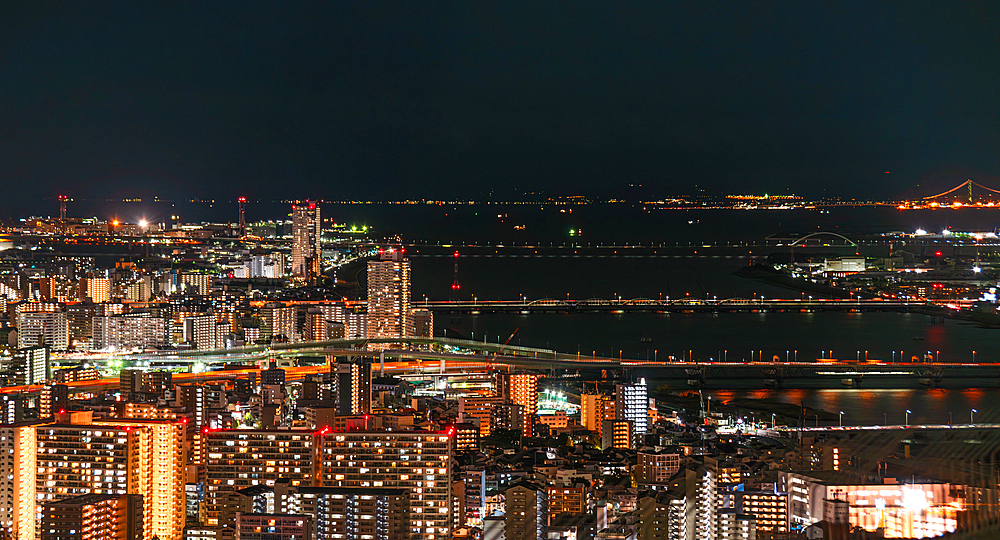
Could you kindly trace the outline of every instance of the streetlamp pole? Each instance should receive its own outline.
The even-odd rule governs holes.
[[[843,425],[843,417],[844,413],[845,412],[841,411],[839,413],[839,425],[842,429]]]
[[[978,412],[978,410],[973,408],[973,409],[970,410],[970,425],[974,424],[974,413]]]
[[[906,411],[905,409],[905,416],[904,425],[907,426],[909,425],[908,418],[909,414],[911,414],[911,410],[907,409]]]

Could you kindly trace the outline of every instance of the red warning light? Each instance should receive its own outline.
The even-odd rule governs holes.
[[[458,283],[454,283],[452,286],[453,291],[454,290],[458,290],[460,289],[460,285]]]
[[[455,251],[453,256],[456,258],[460,257],[459,256],[459,252],[457,251]]]
[[[66,409],[60,409],[59,413],[61,414],[65,414],[66,413]]]
[[[244,197],[239,197],[237,202],[244,203],[248,200]]]
[[[941,257],[943,256],[943,252],[941,251],[935,251],[934,255],[936,256],[934,257]]]

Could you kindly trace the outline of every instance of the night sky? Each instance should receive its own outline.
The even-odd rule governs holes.
[[[691,193],[696,187],[713,192],[795,192],[811,196],[869,197],[926,194],[971,177],[1000,188],[1000,2],[702,2],[553,2],[333,2],[78,2],[69,6],[43,1],[3,2],[0,13],[0,210],[63,193],[79,198],[140,196],[363,199],[518,197],[527,191],[608,196],[639,191],[651,196]]]

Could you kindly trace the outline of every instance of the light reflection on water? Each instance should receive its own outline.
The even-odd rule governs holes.
[[[736,398],[762,399],[784,403],[800,404],[835,414],[844,410],[843,425],[880,425],[885,422],[900,425],[904,423],[907,410],[911,410],[909,424],[926,424],[969,423],[971,409],[978,409],[973,418],[976,423],[1000,423],[1000,389],[890,389],[886,390],[868,389],[772,389],[745,391],[723,391],[705,390],[715,399],[726,401]],[[807,425],[812,425],[813,420],[807,418]]]

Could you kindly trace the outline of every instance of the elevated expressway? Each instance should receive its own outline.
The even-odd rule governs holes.
[[[179,383],[212,381],[238,378],[259,370],[259,366],[268,359],[298,359],[312,357],[366,357],[372,359],[374,369],[389,374],[439,374],[475,370],[501,365],[524,369],[549,370],[582,370],[591,378],[612,378],[624,369],[643,376],[659,384],[667,383],[690,387],[833,387],[888,388],[960,385],[962,380],[972,380],[980,387],[1000,386],[1000,363],[928,363],[831,361],[819,362],[711,362],[643,361],[566,353],[551,350],[456,339],[407,337],[376,339],[348,339],[248,347],[238,349],[177,351],[128,355],[86,357],[89,363],[103,368],[113,364],[175,370],[174,380]],[[74,393],[109,391],[118,388],[117,377],[67,384]],[[291,360],[292,367],[285,368],[288,381],[327,370],[326,365],[305,365]],[[38,393],[41,385],[1,388],[0,393],[21,392]],[[425,350],[373,349],[368,345],[415,346]]]

